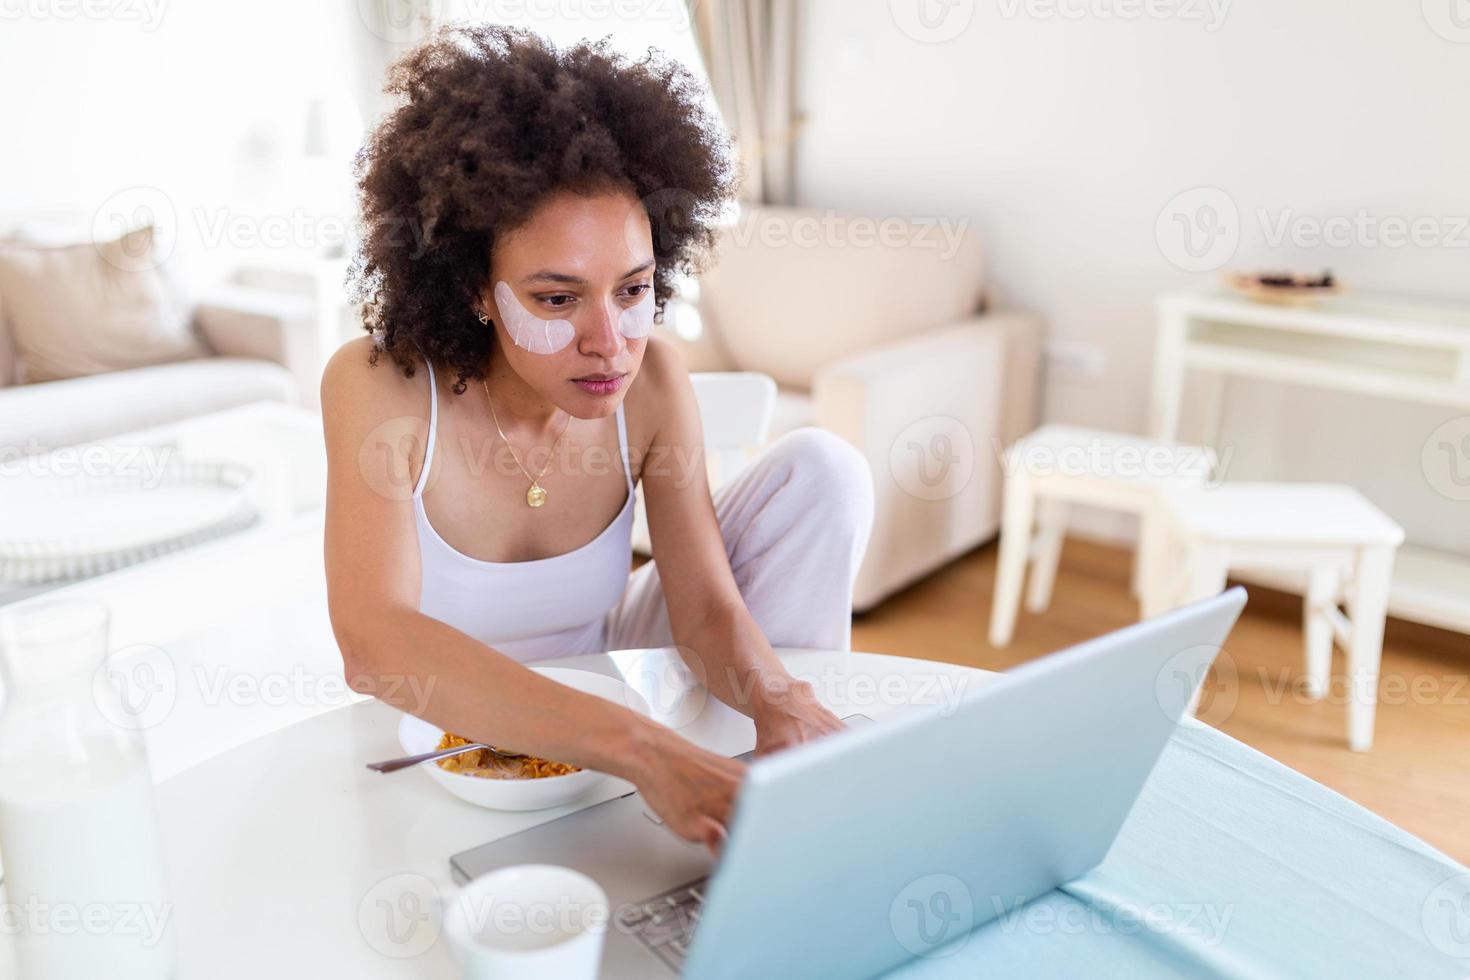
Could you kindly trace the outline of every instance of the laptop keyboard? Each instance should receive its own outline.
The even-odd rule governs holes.
[[[656,954],[675,971],[681,970],[704,904],[705,877],[621,910],[617,917],[618,924]]]

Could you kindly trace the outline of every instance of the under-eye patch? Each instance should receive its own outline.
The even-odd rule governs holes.
[[[640,339],[648,336],[652,332],[655,310],[653,292],[651,288],[644,292],[639,302],[623,310],[620,314],[618,328],[623,337],[630,339]]]
[[[558,352],[568,346],[575,336],[575,330],[571,322],[565,319],[543,320],[524,308],[506,282],[500,281],[494,287],[494,298],[512,341],[518,346],[532,353],[549,355]]]

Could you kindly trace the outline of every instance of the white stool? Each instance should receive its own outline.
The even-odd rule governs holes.
[[[1133,513],[1140,517],[1140,533],[1133,574],[1133,589],[1142,596],[1158,593],[1148,583],[1158,563],[1155,559],[1162,542],[1156,515],[1162,486],[1200,486],[1215,467],[1215,454],[1208,448],[1162,443],[1143,437],[1070,426],[1046,425],[1019,440],[1006,453],[1001,537],[989,634],[992,646],[1006,646],[1012,638],[1028,559],[1032,564],[1026,608],[1037,613],[1049,606],[1070,504],[1084,504]],[[1033,541],[1033,524],[1039,529]]]
[[[1393,560],[1405,532],[1351,487],[1325,484],[1241,483],[1210,488],[1175,488],[1165,491],[1165,547],[1162,560],[1171,573],[1155,577],[1146,607],[1164,609],[1217,594],[1224,589],[1230,568],[1279,569],[1308,575],[1304,600],[1306,687],[1308,695],[1317,700],[1327,691],[1334,638],[1346,651],[1349,682],[1348,741],[1352,750],[1366,751],[1372,744],[1382,643]],[[1347,616],[1338,608],[1345,600]]]

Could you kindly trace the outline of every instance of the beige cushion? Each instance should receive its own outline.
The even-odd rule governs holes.
[[[3,304],[3,297],[0,297],[0,389],[15,382],[17,363],[13,343],[6,325]]]
[[[30,382],[57,380],[197,357],[206,353],[190,328],[189,319],[154,263],[152,226],[130,232],[115,241],[50,247],[16,243],[0,243],[0,304],[21,365],[21,381]]]
[[[722,233],[712,265],[699,279],[699,307],[707,329],[717,332],[719,344],[730,356],[726,369],[765,372],[786,388],[809,389],[817,369],[837,357],[860,352],[970,315],[980,307],[985,287],[984,253],[978,241],[949,219],[929,222],[890,218],[841,217],[824,210],[763,207],[745,209],[739,222]]]

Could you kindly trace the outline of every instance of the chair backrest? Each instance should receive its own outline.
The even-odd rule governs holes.
[[[768,437],[776,399],[776,384],[768,375],[752,372],[697,372],[690,375],[699,408],[712,489],[739,469],[745,460],[765,443]]]

